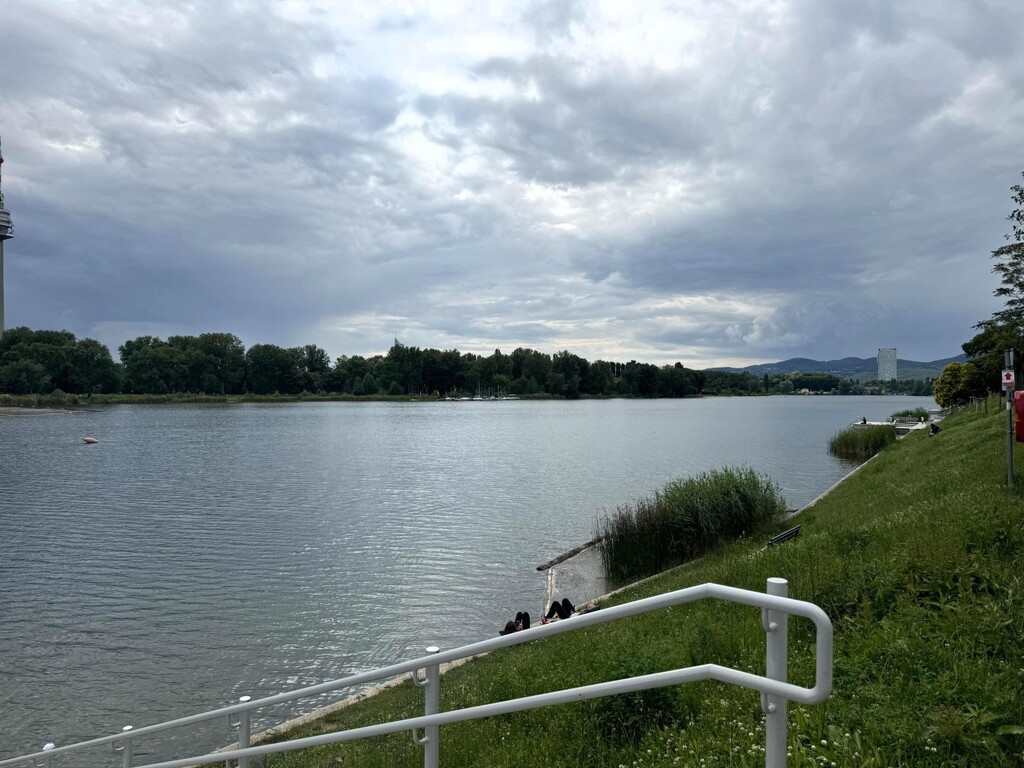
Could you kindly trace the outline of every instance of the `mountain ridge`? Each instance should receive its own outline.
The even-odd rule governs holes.
[[[777,362],[758,364],[742,367],[717,367],[709,370],[737,373],[750,373],[755,375],[772,374],[785,374],[801,372],[823,372],[847,378],[862,378],[864,374],[869,374],[872,380],[877,373],[877,357],[868,358],[848,357],[824,361],[798,357]],[[897,380],[937,378],[945,366],[952,362],[964,362],[967,356],[962,353],[960,355],[931,361],[917,361],[901,358],[897,359]]]

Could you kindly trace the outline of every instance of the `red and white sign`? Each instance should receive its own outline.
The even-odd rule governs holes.
[[[1013,369],[1008,369],[1002,371],[1002,386],[1003,390],[1009,390],[1011,391],[1015,389],[1015,375]]]

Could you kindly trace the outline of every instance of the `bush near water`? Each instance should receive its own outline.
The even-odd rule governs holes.
[[[830,453],[838,457],[865,460],[873,456],[889,445],[896,442],[897,436],[895,426],[891,424],[847,428],[830,439],[829,448]],[[925,421],[929,416],[928,410],[920,408],[908,409],[895,412],[890,416],[891,420]]]
[[[707,472],[691,478],[671,482],[654,495],[620,507],[598,522],[598,535],[602,540],[602,555],[607,575],[614,581],[620,582],[654,574],[705,553],[725,541],[737,538],[784,514],[787,508],[778,487],[769,479],[748,468],[726,468]]]
[[[896,442],[897,438],[895,426],[890,424],[861,427],[851,427],[833,436],[829,442],[829,452],[837,457],[856,459],[867,459],[873,456],[887,446]]]
[[[790,705],[789,768],[817,766],[919,768],[954,766],[1018,766],[1024,764],[1024,675],[1019,643],[1024,634],[1024,493],[1024,451],[1016,451],[1017,487],[1006,488],[1005,416],[994,409],[987,414],[967,410],[946,419],[939,438],[913,432],[793,520],[803,526],[800,538],[769,548],[765,539],[786,524],[780,523],[602,601],[609,606],[711,581],[763,592],[768,576],[788,579],[790,596],[821,605],[835,626],[834,691],[828,702],[817,706]],[[585,702],[441,727],[441,764],[467,767],[578,766],[656,768],[764,765],[764,721],[757,692],[706,681],[667,688],[669,699],[643,701],[650,728],[621,707]],[[763,675],[765,638],[758,610],[707,600],[494,652],[450,671],[441,678],[442,711],[615,679],[630,659],[643,659],[638,673],[713,662]],[[422,750],[405,733],[264,758],[266,768],[382,768],[423,766]],[[296,738],[423,714],[423,691],[408,682],[274,738]],[[813,628],[804,619],[789,620],[790,680],[805,687],[813,684]]]

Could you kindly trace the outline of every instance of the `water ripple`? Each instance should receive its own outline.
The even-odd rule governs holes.
[[[695,401],[541,403],[323,404],[98,408],[63,419],[0,419],[0,675],[0,758],[39,748],[46,740],[64,744],[232,703],[241,695],[263,696],[392,663],[433,644],[448,647],[491,636],[518,609],[540,610],[545,581],[534,566],[592,537],[597,514],[655,490],[669,480],[726,465],[746,464],[775,478],[793,507],[808,502],[850,468],[825,453],[827,437],[863,413],[875,418],[919,403],[911,398],[754,398]],[[338,695],[262,712],[256,725],[265,727]],[[223,727],[211,727],[188,739],[191,747],[217,746],[233,739]],[[163,757],[169,747],[146,740],[140,751]],[[85,433],[100,438],[95,446],[81,443]]]

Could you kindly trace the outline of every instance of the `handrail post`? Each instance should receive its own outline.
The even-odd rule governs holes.
[[[52,768],[52,756],[47,755],[43,758],[43,762],[42,764],[43,768]],[[54,742],[48,742],[42,748],[43,752],[49,752],[55,748]]]
[[[238,739],[239,749],[244,749],[250,747],[250,715],[251,711],[247,709],[239,713],[239,734]],[[249,758],[245,757],[238,760],[238,768],[248,768],[249,764]],[[239,698],[239,703],[246,703],[251,700],[251,696],[246,695]]]
[[[133,759],[133,746],[131,737],[127,735],[132,729],[133,725],[127,725],[122,728],[122,732],[125,736],[122,744],[119,748],[116,741],[111,743],[112,749],[116,752],[122,752],[122,764],[123,768],[131,768]]]
[[[762,608],[762,624],[766,634],[766,678],[787,682],[788,672],[788,614],[782,611]],[[761,697],[762,709],[766,716],[766,768],[785,768],[787,755],[788,700],[778,696],[763,693]],[[775,596],[788,597],[788,583],[784,578],[767,578],[767,594]]]
[[[413,682],[418,686],[424,688],[425,703],[424,714],[428,716],[440,713],[440,670],[438,664],[430,664],[424,670],[424,679],[420,680],[417,672],[413,672]],[[422,738],[417,738],[414,733],[414,741],[424,747],[424,768],[439,768],[439,725],[424,726],[424,734]],[[441,650],[436,645],[425,648],[427,654],[436,654]]]

